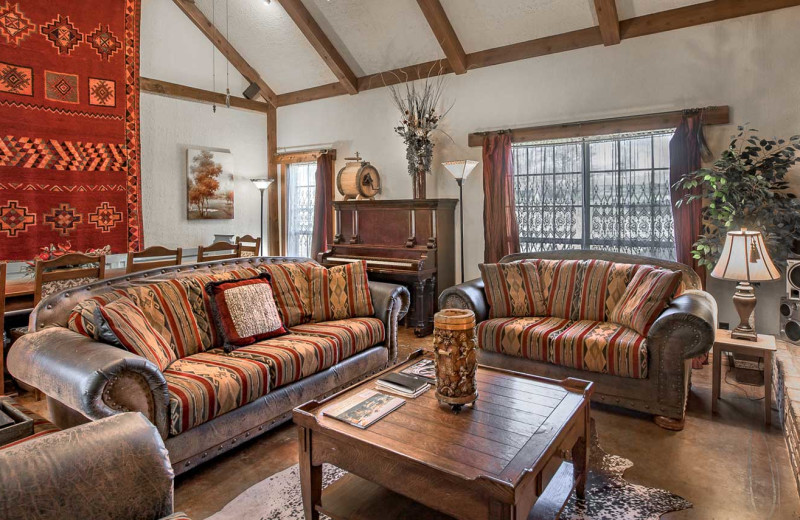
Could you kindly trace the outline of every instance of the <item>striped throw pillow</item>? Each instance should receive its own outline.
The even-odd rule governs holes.
[[[271,276],[271,281],[276,303],[284,324],[288,327],[310,322],[312,313],[312,302],[308,273],[312,269],[320,266],[314,262],[304,262],[300,263],[287,263],[263,264],[258,267],[259,271],[268,272]]]
[[[546,316],[546,307],[537,269],[534,263],[514,263],[480,264],[479,266],[484,284],[486,296],[490,307],[489,318]]]
[[[154,363],[162,372],[173,362],[178,359],[166,339],[152,327],[140,308],[127,297],[123,297],[107,304],[97,306],[95,310],[95,319],[98,335],[100,340],[113,345],[121,347]]]
[[[641,266],[631,280],[617,305],[611,313],[609,320],[634,330],[641,334],[646,336],[651,326],[655,320],[667,306],[672,298],[681,282],[682,276],[680,272],[648,266]]]
[[[309,271],[309,280],[311,288],[312,302],[312,321],[320,322],[350,318],[373,316],[374,312],[368,281],[365,261],[357,261],[328,269],[317,265]]]

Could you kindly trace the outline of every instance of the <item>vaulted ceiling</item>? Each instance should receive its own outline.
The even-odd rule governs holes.
[[[220,34],[253,70],[242,74],[251,82],[256,77],[273,92],[261,88],[261,94],[278,106],[378,87],[385,83],[387,75],[375,76],[398,68],[436,63],[445,72],[462,73],[472,68],[599,44],[615,44],[627,38],[799,4],[791,0],[589,0],[173,0],[187,14],[193,9],[216,27]],[[658,22],[656,13],[666,15]],[[193,21],[206,32],[201,22]]]

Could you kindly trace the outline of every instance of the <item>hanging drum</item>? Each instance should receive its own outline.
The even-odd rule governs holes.
[[[380,193],[380,176],[376,168],[368,162],[362,160],[357,152],[355,157],[346,158],[347,164],[338,172],[336,182],[338,191],[343,196],[345,201],[353,199],[361,200],[364,199],[374,199],[376,195]]]

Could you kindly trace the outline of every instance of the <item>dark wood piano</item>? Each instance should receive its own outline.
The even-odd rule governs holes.
[[[457,199],[427,199],[423,200],[357,200],[333,202],[336,234],[330,250],[319,254],[317,260],[328,267],[360,260],[367,261],[368,276],[372,280],[404,284],[411,293],[411,307],[406,318],[406,326],[414,328],[417,336],[425,336],[432,332],[439,292],[455,284],[455,228],[454,215]]]

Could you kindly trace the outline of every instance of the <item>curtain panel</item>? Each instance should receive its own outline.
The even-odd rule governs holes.
[[[333,159],[331,153],[321,153],[317,159],[315,204],[314,213],[314,222],[311,246],[311,258],[316,259],[318,253],[326,251],[333,235],[332,220],[333,168]]]
[[[519,233],[515,209],[511,136],[507,133],[485,135],[483,146],[484,225],[485,250],[484,255],[484,263],[496,263],[505,255],[519,252]]]

